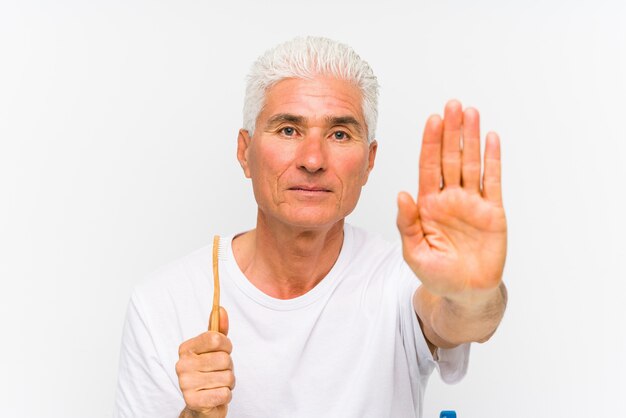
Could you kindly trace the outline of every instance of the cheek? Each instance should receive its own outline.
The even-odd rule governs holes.
[[[352,196],[360,194],[360,191],[366,179],[368,163],[364,155],[356,158],[344,159],[341,168],[343,175],[340,177],[343,179],[344,187],[344,192]]]
[[[260,188],[264,189],[271,188],[273,192],[276,188],[276,184],[283,173],[289,166],[288,150],[279,149],[278,147],[267,147],[257,147],[251,150],[249,157],[249,163],[252,181],[255,188]]]

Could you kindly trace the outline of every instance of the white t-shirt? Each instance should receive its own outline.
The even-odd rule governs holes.
[[[233,236],[224,237],[220,259],[221,304],[228,312],[236,384],[229,408],[229,417],[254,418],[336,417],[341,418],[421,417],[424,392],[430,373],[438,367],[443,380],[450,383],[460,380],[468,369],[469,343],[449,350],[438,349],[436,361],[429,351],[412,305],[412,296],[420,283],[401,257],[401,247],[373,237],[362,230],[345,224],[344,241],[339,257],[329,273],[318,285],[304,295],[288,300],[273,299],[252,285],[240,270],[233,256],[231,243]],[[177,417],[185,406],[175,370],[180,343],[206,331],[212,303],[213,286],[211,246],[207,246],[160,269],[135,288],[128,309],[121,350],[115,417]]]

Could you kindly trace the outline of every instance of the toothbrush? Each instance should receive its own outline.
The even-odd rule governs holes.
[[[220,290],[219,280],[218,261],[219,249],[220,243],[220,239],[219,235],[215,235],[213,241],[213,248],[212,257],[213,273],[214,283],[213,300],[213,304],[210,317],[209,331],[219,332]]]

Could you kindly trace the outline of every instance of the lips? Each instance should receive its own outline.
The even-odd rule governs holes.
[[[289,188],[289,190],[299,191],[312,192],[330,192],[332,191],[328,188],[322,186],[316,185],[297,185]]]

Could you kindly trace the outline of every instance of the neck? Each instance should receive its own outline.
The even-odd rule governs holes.
[[[299,228],[280,223],[266,217],[260,210],[257,219],[257,228],[238,237],[233,242],[233,251],[237,264],[249,281],[262,291],[270,296],[281,299],[290,299],[305,294],[318,284],[328,273],[338,258],[343,242],[343,219],[332,225],[318,228]]]

